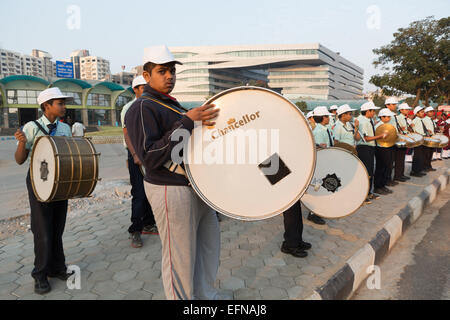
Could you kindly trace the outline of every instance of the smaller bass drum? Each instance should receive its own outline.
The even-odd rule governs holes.
[[[438,148],[446,148],[449,144],[449,138],[446,136],[442,134],[436,134],[431,137],[432,138],[441,140]]]
[[[439,148],[441,143],[441,141],[440,139],[435,137],[436,136],[431,136],[433,137],[424,137],[424,141],[423,145],[430,148]]]
[[[424,141],[424,137],[420,134],[416,133],[409,133],[407,136],[414,140],[414,146],[413,144],[412,148],[418,147],[422,145],[423,145]]]
[[[415,140],[407,135],[398,134],[398,139],[396,143],[396,146],[399,148],[414,148],[415,144]]]
[[[331,219],[342,218],[352,214],[358,210],[363,204],[369,193],[369,177],[366,168],[359,158],[355,157],[352,153],[342,149],[333,147],[331,148],[321,149],[317,151],[317,157],[315,173],[311,185],[301,199],[301,203],[312,212],[324,218]]]

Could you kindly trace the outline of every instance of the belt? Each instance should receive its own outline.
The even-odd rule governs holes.
[[[164,165],[164,167],[168,169],[170,171],[174,173],[179,174],[185,176],[186,176],[185,170],[180,165],[169,160]]]

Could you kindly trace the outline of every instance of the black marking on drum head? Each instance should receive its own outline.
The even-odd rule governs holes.
[[[279,156],[277,152],[258,165],[259,168],[272,185],[276,184],[290,174],[291,170],[287,167],[283,160]]]
[[[40,178],[44,181],[47,181],[48,175],[49,173],[48,168],[48,164],[44,159],[42,162],[41,160],[40,170],[40,174],[41,174]]]
[[[338,188],[342,186],[341,181],[342,180],[338,178],[336,174],[329,174],[323,179],[322,180],[322,186],[328,191],[334,193],[336,192]]]

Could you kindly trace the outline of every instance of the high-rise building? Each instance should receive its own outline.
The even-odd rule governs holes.
[[[56,66],[55,62],[51,61],[52,57],[48,52],[35,49],[32,51],[32,55],[21,54],[17,52],[1,49],[0,50],[0,78],[12,75],[19,75],[19,74],[35,76],[44,78],[48,78],[56,76]]]
[[[3,78],[7,76],[21,74],[22,72],[22,58],[21,60],[22,55],[20,53],[12,51],[1,49],[0,50],[0,78]]]
[[[100,57],[96,56],[88,56],[80,58],[80,69],[81,79],[86,80],[102,80],[108,78],[111,74],[110,69],[110,65],[109,61]]]
[[[70,60],[73,64],[74,76],[74,78],[79,79],[81,79],[81,63],[80,61],[82,57],[86,57],[90,55],[88,50],[83,50],[85,49],[81,50],[73,51],[70,56]]]
[[[173,93],[180,101],[199,101],[204,100],[221,91],[241,85],[263,84],[280,93],[289,99],[341,100],[348,99],[361,99],[363,86],[363,69],[342,57],[339,53],[331,51],[318,43],[310,44],[275,45],[175,47],[170,48],[176,59],[184,64],[177,67],[177,83]]]
[[[32,56],[41,60],[43,62],[41,63],[42,67],[43,75],[46,77],[56,77],[56,63],[52,61],[51,62],[52,57],[48,52],[36,49],[32,49]]]

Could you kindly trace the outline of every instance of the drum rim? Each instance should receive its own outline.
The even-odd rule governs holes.
[[[313,164],[312,169],[308,178],[308,183],[305,184],[306,187],[288,204],[281,209],[266,215],[255,218],[240,216],[226,211],[218,207],[208,200],[206,196],[200,191],[192,176],[188,162],[184,161],[185,165],[185,172],[191,186],[197,195],[209,206],[216,211],[228,217],[242,221],[260,221],[275,217],[289,209],[298,201],[299,201],[306,192],[311,182],[315,172],[317,158],[316,155],[316,146],[314,142],[314,138],[312,132],[309,128],[307,119],[303,113],[295,104],[276,92],[266,88],[251,86],[242,86],[229,89],[221,92],[207,100],[203,105],[211,103],[224,95],[235,91],[252,90],[263,91],[274,95],[289,103],[300,115],[308,129],[307,131],[313,143]],[[188,154],[186,151],[183,156],[185,160]]]
[[[366,199],[369,194],[370,190],[370,178],[368,174],[368,172],[363,162],[359,158],[349,151],[348,150],[337,147],[330,147],[328,148],[323,148],[318,150],[317,152],[330,149],[338,149],[342,151],[344,151],[348,153],[352,156],[356,158],[360,163],[364,169],[364,171],[366,174],[369,181]],[[307,205],[302,202],[302,203],[305,207],[307,209],[311,212],[323,218],[331,220],[335,220],[347,218],[351,216],[357,212],[364,204],[364,200],[361,205],[356,209],[352,212],[342,217],[324,217],[317,213],[312,211],[311,209],[307,207]]]
[[[56,186],[55,181],[60,178],[59,177],[59,164],[57,160],[55,155],[57,150],[54,142],[51,138],[51,136],[48,136],[44,135],[46,136],[41,136],[37,138],[34,144],[33,150],[30,161],[31,165],[30,166],[30,178],[33,192],[39,202],[49,203],[54,196],[56,192]],[[53,155],[55,162],[55,179],[53,182],[53,186],[50,194],[49,199],[45,200],[42,199],[37,192],[34,182],[33,175],[33,162],[35,154],[36,147],[38,143],[42,138],[45,138],[49,140],[53,150]]]

